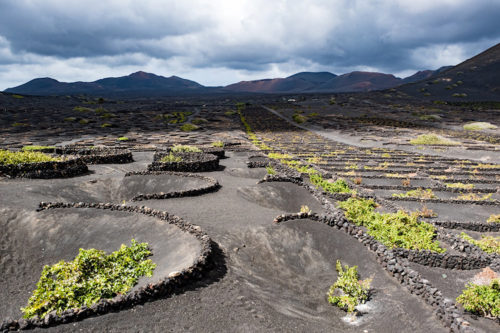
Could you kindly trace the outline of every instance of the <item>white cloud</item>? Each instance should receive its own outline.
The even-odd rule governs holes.
[[[356,0],[243,0],[239,1],[217,0],[144,0],[139,2],[131,0],[19,0],[0,2],[0,90],[38,76],[49,76],[63,81],[92,80],[108,75],[119,76],[138,70],[144,70],[163,75],[177,75],[196,80],[203,84],[218,85],[228,84],[238,80],[289,75],[302,70],[326,70],[339,74],[353,70],[368,69],[387,72],[401,73],[457,63],[500,41],[500,29],[497,22],[500,14],[500,3],[488,0],[423,0],[419,1],[391,0],[366,1]]]

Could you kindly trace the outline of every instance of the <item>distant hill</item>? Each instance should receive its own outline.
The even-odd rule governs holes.
[[[285,78],[266,79],[250,81],[243,81],[223,87],[224,91],[241,92],[268,93],[297,93],[320,92],[362,92],[392,88],[400,85],[406,83],[414,82],[434,75],[435,71],[428,70],[419,72],[405,79],[401,79],[391,74],[378,73],[374,72],[363,72],[357,71],[337,76],[337,75],[327,72],[301,72]]]
[[[6,92],[31,95],[74,95],[78,94],[99,95],[131,95],[135,96],[152,95],[166,95],[196,93],[206,93],[211,92],[214,88],[205,87],[196,82],[188,80],[176,76],[166,77],[140,71],[127,76],[112,78],[106,78],[91,82],[78,82],[68,83],[62,82],[49,78],[40,78],[32,80],[22,85],[5,90]]]
[[[224,90],[228,91],[241,92],[268,93],[294,93],[306,91],[313,89],[317,86],[330,80],[336,77],[336,75],[328,72],[302,72],[293,75],[286,78],[268,79],[249,81],[244,81],[226,86]]]
[[[397,89],[410,95],[437,100],[500,100],[500,43],[485,51],[453,67],[448,67],[440,69],[433,75],[422,81],[403,85]]]
[[[20,94],[45,96],[50,95],[75,95],[82,94],[98,96],[123,96],[130,97],[199,94],[222,93],[230,94],[239,93],[313,93],[356,92],[364,92],[392,88],[406,84],[402,91],[420,91],[422,84],[427,90],[428,82],[434,82],[439,75],[447,75],[456,67],[443,67],[435,71],[420,71],[409,77],[402,79],[390,74],[357,71],[337,76],[328,72],[301,72],[285,78],[265,79],[250,81],[243,81],[223,87],[206,87],[196,82],[181,78],[176,76],[166,77],[140,71],[127,76],[106,78],[91,82],[60,82],[51,78],[38,78],[16,87],[7,89],[6,92]],[[477,67],[476,72],[480,71]]]

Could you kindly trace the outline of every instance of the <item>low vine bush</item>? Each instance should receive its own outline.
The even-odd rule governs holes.
[[[175,153],[182,152],[202,152],[202,150],[194,146],[186,145],[174,145],[171,149],[171,151]]]
[[[123,294],[130,290],[142,276],[151,276],[156,266],[151,260],[146,258],[152,255],[147,243],[137,243],[133,238],[130,247],[122,244],[119,250],[106,255],[104,251],[93,249],[80,249],[78,254],[73,261],[68,262],[62,261],[52,266],[46,265],[43,269],[36,289],[30,298],[26,307],[21,309],[25,318],[31,318],[36,316],[43,317],[50,312],[55,310],[58,314],[68,309],[79,308],[83,306],[91,306],[103,298],[111,298],[118,294]]]
[[[456,300],[459,303],[468,311],[483,316],[491,318],[500,318],[500,280],[494,279],[487,285],[479,285],[471,283],[467,284],[466,288]]]
[[[219,141],[212,142],[211,145],[213,147],[223,148],[224,146],[224,142],[219,140]]]
[[[492,216],[491,214],[487,220],[488,223],[500,223],[500,214],[492,214]]]
[[[393,197],[402,198],[408,198],[429,199],[433,199],[437,198],[437,197],[432,190],[433,189],[425,189],[419,188],[415,190],[411,190],[405,193],[401,193],[397,194],[397,193],[392,194]]]
[[[329,303],[337,306],[345,310],[349,313],[354,313],[356,306],[363,303],[368,299],[370,286],[372,279],[359,280],[359,275],[357,270],[357,266],[350,267],[346,264],[343,268],[340,260],[337,260],[336,265],[336,269],[338,273],[337,281],[331,286],[327,295]]]
[[[57,147],[53,146],[49,146],[35,145],[26,145],[21,148],[22,151],[38,151],[45,150],[54,149]]]
[[[29,151],[22,151],[16,152],[5,150],[0,150],[0,165],[31,163],[47,162],[56,161],[61,161],[61,158],[51,156],[47,154],[41,152]]]
[[[160,161],[165,163],[180,162],[183,160],[182,157],[174,155],[172,152],[167,155],[163,157],[162,157]]]
[[[476,240],[471,237],[465,233],[463,231],[460,235],[461,238],[478,247],[482,249],[484,252],[489,253],[496,253],[500,254],[500,237],[487,236],[483,235],[482,235],[480,240]]]
[[[339,203],[339,207],[345,211],[346,218],[359,226],[363,226],[367,228],[367,232],[378,241],[387,246],[393,248],[403,248],[413,250],[428,250],[440,253],[445,252],[445,249],[441,248],[438,241],[435,240],[436,232],[434,225],[418,220],[418,214],[409,214],[401,210],[396,213],[384,213],[374,212],[377,205],[372,199],[350,198]]]
[[[309,176],[310,180],[313,185],[322,189],[326,192],[331,193],[351,193],[352,191],[345,180],[341,178],[337,179],[335,182],[331,183],[324,179],[320,174],[310,173]]]

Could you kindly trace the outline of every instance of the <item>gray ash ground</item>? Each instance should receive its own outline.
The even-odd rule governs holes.
[[[0,309],[0,318],[20,316],[19,306],[24,306],[44,264],[74,256],[78,247],[94,247],[110,250],[134,236],[143,241],[164,245],[167,253],[154,252],[165,268],[156,272],[154,278],[189,264],[197,245],[171,225],[159,230],[154,218],[134,218],[134,214],[93,212],[90,216],[69,210],[35,211],[40,201],[129,203],[135,194],[187,190],[205,185],[202,179],[170,175],[138,175],[123,177],[129,171],[144,171],[153,158],[153,150],[179,144],[206,146],[217,140],[227,142],[226,159],[220,159],[221,170],[199,174],[218,180],[221,189],[192,197],[140,201],[140,205],[172,213],[202,228],[223,250],[224,267],[207,272],[203,279],[188,286],[182,292],[128,309],[49,328],[49,331],[82,331],[305,332],[431,332],[450,331],[433,315],[433,308],[407,290],[376,261],[373,253],[346,233],[306,219],[275,225],[272,220],[280,214],[298,212],[302,204],[321,214],[326,210],[304,187],[286,182],[256,183],[267,174],[264,168],[248,169],[246,162],[257,150],[248,140],[234,107],[236,101],[248,100],[252,103],[243,112],[252,129],[265,144],[281,152],[291,154],[322,169],[352,181],[361,178],[360,189],[388,199],[392,205],[410,210],[429,207],[439,215],[434,220],[485,223],[490,214],[500,214],[498,202],[484,206],[480,201],[454,203],[450,199],[459,194],[446,190],[446,183],[459,182],[472,183],[478,195],[496,192],[500,183],[500,167],[491,165],[500,163],[498,132],[465,133],[459,126],[469,120],[493,122],[497,126],[499,110],[491,108],[479,113],[469,110],[478,106],[426,104],[394,97],[390,100],[376,93],[369,95],[337,95],[335,105],[329,105],[330,96],[308,96],[298,103],[283,103],[281,97],[207,98],[118,101],[108,100],[101,104],[92,99],[76,97],[67,98],[29,97],[18,99],[6,94],[0,95],[1,147],[14,149],[29,144],[53,145],[72,144],[132,149],[135,162],[126,164],[90,165],[88,174],[68,179],[38,180],[0,178],[1,228],[1,262],[2,299],[8,299]],[[373,276],[374,293],[356,322],[344,321],[345,312],[327,303],[325,294],[336,278],[335,262],[338,258],[344,263],[358,266],[362,278]],[[476,271],[450,270],[411,264],[414,269],[452,300]],[[436,132],[463,143],[457,147],[419,147],[408,145],[408,139],[425,132]],[[390,201],[391,194],[419,188],[433,188],[443,202]],[[499,326],[491,320],[464,315],[476,331],[495,332]],[[264,104],[289,119],[297,109],[309,117],[300,129],[260,106]],[[439,107],[443,122],[422,121],[412,114],[436,114]],[[48,242],[53,248],[52,254],[41,261],[38,248]],[[182,123],[169,123],[174,112],[191,112]],[[196,119],[200,129],[184,133],[179,127]],[[374,188],[389,185],[398,188]],[[130,140],[118,141],[124,135]],[[101,127],[106,122],[114,126]],[[406,179],[411,185],[402,186]]]

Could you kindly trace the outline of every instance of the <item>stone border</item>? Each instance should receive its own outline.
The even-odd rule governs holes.
[[[103,299],[89,307],[84,306],[78,309],[69,309],[58,315],[54,310],[42,318],[11,320],[4,320],[0,328],[1,332],[12,330],[22,330],[40,327],[44,328],[66,323],[78,321],[90,317],[129,308],[147,301],[171,295],[182,290],[182,288],[191,282],[199,280],[204,276],[206,271],[213,267],[214,259],[213,249],[217,245],[199,227],[191,224],[174,215],[167,212],[156,210],[142,206],[128,206],[106,203],[86,203],[80,202],[66,203],[58,202],[54,203],[46,202],[40,202],[38,211],[47,209],[76,208],[108,209],[114,211],[134,212],[154,217],[167,222],[192,235],[201,242],[201,251],[192,266],[165,277],[155,284],[151,283],[125,295],[118,295],[110,299]]]
[[[44,148],[32,150],[46,153],[50,153],[60,155],[76,155],[82,159],[86,164],[121,164],[134,162],[132,152],[127,149],[99,148],[101,147],[95,148],[71,146],[67,147]]]
[[[76,155],[82,158],[86,163],[91,164],[121,164],[134,162],[132,152],[128,150],[124,149],[94,148],[96,149],[66,147],[61,149],[57,148],[55,151],[56,154],[67,154]]]
[[[216,155],[219,159],[225,158],[225,152],[224,148],[218,147],[201,147],[202,152],[205,153]]]
[[[0,176],[3,175],[14,178],[18,177],[25,178],[39,178],[46,179],[75,177],[84,174],[88,172],[88,168],[84,161],[80,158],[71,157],[71,158],[60,161],[53,161],[34,163],[11,164],[5,165],[0,165]]]
[[[436,226],[441,227],[448,229],[460,229],[481,232],[496,232],[500,231],[500,223],[496,223],[492,222],[493,223],[483,222],[469,222],[447,221],[432,221],[428,222]]]
[[[496,200],[468,200],[446,199],[426,199],[407,197],[409,198],[391,197],[381,197],[385,200],[394,201],[410,201],[428,203],[434,203],[457,204],[466,204],[485,205],[489,205],[500,206],[500,201]]]
[[[219,168],[219,158],[213,154],[199,153],[175,153],[175,156],[181,157],[183,161],[177,162],[160,162],[161,158],[162,158],[170,153],[163,151],[161,152],[157,151],[154,155],[152,163],[148,165],[148,171],[170,171],[193,172],[201,172],[214,171]]]
[[[392,190],[399,191],[416,190],[420,188],[425,189],[430,189],[433,191],[447,192],[456,193],[496,193],[498,189],[486,188],[475,188],[469,189],[451,188],[443,186],[439,187],[434,186],[434,187],[413,186],[393,185],[369,185],[365,184],[360,186],[366,189],[381,190]]]
[[[477,246],[469,242],[454,234],[445,232],[442,228],[438,232],[438,238],[450,245],[452,249],[465,253],[468,255],[471,254],[484,260],[490,260],[491,262],[489,266],[495,271],[500,271],[500,254],[494,253],[489,254],[485,252]]]
[[[208,185],[193,189],[178,191],[154,193],[146,194],[140,194],[136,196],[131,199],[133,201],[151,200],[162,199],[166,199],[180,197],[185,197],[196,196],[208,193],[217,191],[221,186],[218,181],[214,178],[200,175],[196,174],[189,174],[177,172],[159,171],[141,171],[137,172],[128,172],[123,176],[126,177],[137,175],[173,175],[177,176],[197,178],[206,181]]]

